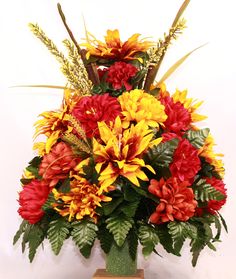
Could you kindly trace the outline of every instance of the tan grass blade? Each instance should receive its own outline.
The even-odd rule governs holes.
[[[68,89],[70,88],[62,86],[50,85],[17,85],[15,86],[10,86],[10,88],[16,88],[27,87],[42,88],[58,89],[64,89],[62,90]]]
[[[185,0],[183,4],[181,6],[173,22],[172,27],[175,27],[179,20],[182,15],[187,7],[191,0]]]
[[[199,49],[206,45],[207,44],[204,44],[200,46],[191,51],[177,61],[174,65],[170,67],[167,71],[162,77],[157,84],[158,85],[160,85],[162,83],[171,76],[182,63],[194,52]]]

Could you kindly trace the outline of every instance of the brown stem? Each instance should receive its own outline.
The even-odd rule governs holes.
[[[150,90],[150,88],[154,81],[157,73],[157,67],[156,67],[152,65],[150,65],[148,69],[148,70],[145,81],[144,87],[144,91],[149,92]]]
[[[91,80],[94,85],[99,84],[99,77],[96,66],[87,64],[86,59],[86,51],[81,49],[74,36],[72,32],[67,24],[65,16],[63,12],[60,4],[58,2],[57,6],[58,10],[59,13],[63,23],[69,35],[75,46],[77,50],[80,55],[84,65],[87,71],[89,79]],[[93,62],[92,64],[94,64]]]

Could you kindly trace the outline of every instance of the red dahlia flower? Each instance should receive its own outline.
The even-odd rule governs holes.
[[[191,123],[191,116],[187,109],[183,107],[185,106],[179,102],[175,103],[173,99],[169,96],[165,96],[165,97],[160,98],[161,103],[165,106],[165,112],[168,116],[166,121],[164,123],[166,129],[171,132],[178,133],[182,131],[186,131],[189,127]]]
[[[115,62],[108,70],[108,74],[106,80],[106,81],[111,83],[113,87],[113,88],[118,90],[122,88],[123,85],[127,91],[131,90],[132,88],[132,86],[127,82],[131,79],[130,78],[135,76],[137,72],[138,71],[136,67],[130,64],[128,64],[124,62]]]
[[[18,210],[19,215],[24,219],[28,221],[29,223],[34,224],[40,220],[43,216],[44,212],[41,208],[43,204],[44,204],[48,197],[49,192],[49,188],[47,184],[43,181],[40,181],[35,179],[30,182],[30,183],[25,185],[22,190],[19,194],[19,203],[20,207]]]
[[[53,146],[53,147],[49,153],[45,155],[44,156],[39,168],[39,175],[41,175],[43,179],[49,181],[49,185],[50,187],[54,187],[58,182],[60,180],[67,178],[69,174],[70,170],[72,170],[77,164],[77,163],[73,154],[71,147],[64,143],[65,142],[60,142]]]
[[[215,215],[217,210],[218,212],[226,202],[227,197],[225,185],[223,181],[214,177],[210,178],[205,178],[207,183],[214,187],[217,191],[221,192],[225,197],[224,199],[219,201],[213,200],[208,201],[207,206],[203,208],[198,208],[197,215],[201,216],[205,211],[211,214]]]
[[[186,221],[194,215],[195,209],[197,205],[197,201],[194,198],[194,194],[192,189],[188,187],[190,183],[186,181],[178,182],[177,178],[172,177],[165,181],[162,177],[160,181],[152,179],[150,184],[148,188],[149,192],[156,196],[160,199],[160,203],[157,205],[156,210],[150,217],[150,221],[153,223],[158,224],[170,221],[174,221],[175,219],[181,221]]]
[[[179,143],[177,148],[174,153],[172,162],[170,165],[170,170],[173,176],[177,178],[181,181],[189,181],[193,179],[200,169],[201,165],[200,158],[199,160],[198,154],[198,150],[192,145],[190,143],[187,139],[182,139]]]
[[[97,123],[103,121],[108,125],[110,121],[114,121],[117,116],[121,115],[121,109],[120,105],[117,100],[117,98],[113,97],[107,93],[103,95],[85,96],[77,103],[72,112],[72,115],[77,119],[78,119],[86,133],[87,137],[91,137],[99,134]]]

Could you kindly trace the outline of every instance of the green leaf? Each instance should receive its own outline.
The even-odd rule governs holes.
[[[208,135],[210,131],[208,128],[206,128],[199,130],[195,131],[193,130],[189,130],[185,135],[185,137],[189,140],[192,145],[198,149],[199,149],[203,146]]]
[[[23,235],[22,244],[22,253],[24,253],[26,246],[26,245],[29,241],[29,234],[31,229],[33,225],[32,224],[28,224],[28,225],[25,230]]]
[[[51,245],[51,247],[55,255],[58,255],[60,251],[64,241],[67,237],[69,233],[70,224],[65,220],[61,218],[50,222],[48,232],[48,238]]]
[[[173,247],[175,251],[176,254],[180,256],[180,250],[181,250],[185,240],[188,236],[188,232],[186,230],[185,226],[183,222],[179,222],[173,221],[174,222],[170,222],[167,226],[169,228],[169,232],[173,240]]]
[[[213,233],[210,225],[206,223],[203,224],[203,225],[205,232],[205,240],[206,242],[210,241],[213,237]]]
[[[209,224],[206,223],[208,222],[201,222],[201,218],[196,218],[197,221],[195,223],[197,230],[197,236],[194,240],[193,238],[190,243],[192,255],[193,255],[192,261],[192,265],[195,266],[196,266],[197,261],[200,254],[200,253],[207,244],[212,236],[212,232]]]
[[[74,222],[72,225],[73,229],[71,233],[72,237],[72,238],[75,243],[79,248],[82,255],[86,258],[90,257],[92,247],[94,243],[97,233],[98,229],[97,225],[89,221],[85,220],[78,222]]]
[[[134,217],[134,216],[139,205],[139,201],[133,201],[135,202],[131,202],[124,204],[122,204],[121,211],[128,217]]]
[[[200,250],[193,251],[192,256],[193,254],[192,261],[192,266],[195,267],[197,263],[198,258],[202,249],[198,249]]]
[[[173,158],[173,154],[178,145],[179,140],[175,138],[171,140],[154,146],[150,149],[149,150],[145,158],[145,162],[147,160],[152,165],[154,165],[164,167],[168,167],[170,163],[171,163]]]
[[[207,245],[211,250],[216,251],[216,247],[210,242],[208,242]]]
[[[34,157],[29,163],[29,166],[26,167],[26,171],[27,170],[33,174],[36,178],[41,178],[41,177],[38,172],[39,166],[42,160],[42,158],[38,156]]]
[[[125,240],[130,229],[132,228],[133,224],[133,220],[130,218],[124,215],[118,215],[120,216],[115,216],[111,217],[106,220],[107,226],[106,226],[109,231],[113,234],[116,244],[120,247],[122,246]]]
[[[70,185],[70,179],[68,178],[64,180],[62,184],[59,188],[60,192],[65,193],[66,193],[70,192],[70,188],[71,190]]]
[[[144,257],[148,257],[153,251],[155,247],[159,242],[159,238],[157,234],[157,232],[154,227],[150,225],[142,224],[139,228],[138,237],[140,241],[143,246],[142,252],[144,256]]]
[[[175,255],[179,255],[177,254],[176,254],[174,249],[173,248],[173,241],[171,235],[169,234],[169,230],[165,223],[164,225],[159,225],[158,228],[157,232],[160,242],[165,250],[169,253],[171,253]]]
[[[106,226],[103,225],[99,227],[98,236],[99,241],[100,239],[100,243],[101,247],[106,254],[108,254],[110,250],[113,240],[114,242],[113,235],[107,230]]]
[[[216,214],[214,217],[215,223],[215,227],[217,231],[217,232],[214,238],[214,241],[219,241],[221,235],[221,231],[222,227],[218,216]]]
[[[35,167],[39,167],[40,163],[41,165],[42,157],[38,156],[34,157],[29,163],[29,165],[31,165]]]
[[[124,198],[125,200],[130,202],[135,201],[140,199],[140,198],[139,194],[135,191],[131,185],[127,183],[125,183],[122,188],[123,188],[124,194]]]
[[[55,199],[53,193],[50,193],[48,196],[47,200],[46,201],[42,207],[42,210],[45,211],[52,209],[52,205],[55,201]]]
[[[195,199],[203,202],[211,200],[214,200],[219,201],[224,199],[225,197],[226,196],[209,184],[207,184],[205,179],[200,179],[194,187],[194,189]]]
[[[135,261],[135,260],[137,256],[138,239],[138,237],[136,231],[132,228],[129,232],[127,239],[128,241],[129,249],[129,253],[133,261]]]
[[[21,178],[20,180],[21,184],[25,185],[29,184],[32,180],[32,179]]]
[[[41,229],[39,224],[34,224],[31,228],[29,232],[28,238],[29,244],[29,258],[30,262],[32,262],[37,250],[37,249],[42,242],[43,242],[44,236],[43,230]]]
[[[219,216],[223,226],[226,232],[228,233],[228,230],[226,222],[221,214],[218,212],[218,214]]]
[[[27,222],[29,221],[23,220],[18,230],[14,236],[13,241],[13,245],[15,245],[15,244],[19,239],[20,237],[25,231],[30,224]]]
[[[30,172],[37,178],[41,178],[41,177],[38,172],[38,168],[33,166],[30,166],[26,167],[26,170]]]
[[[109,215],[122,203],[123,199],[123,197],[119,197],[117,198],[113,198],[110,202],[106,203],[103,203],[103,207],[102,205],[103,209],[104,215],[108,216]]]

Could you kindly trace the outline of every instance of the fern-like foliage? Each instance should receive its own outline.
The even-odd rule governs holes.
[[[126,238],[130,229],[132,228],[134,221],[133,223],[133,219],[121,214],[120,215],[111,217],[106,220],[107,226],[106,226],[109,231],[113,234],[116,244],[120,247],[123,245]]]
[[[142,252],[145,257],[147,257],[154,251],[155,247],[159,242],[159,238],[157,232],[153,226],[147,224],[143,224],[139,227],[138,236],[138,237],[143,247]]]
[[[131,257],[133,260],[134,262],[137,256],[138,239],[138,236],[135,229],[133,227],[129,232],[127,239],[129,247],[129,253]]]
[[[53,251],[55,255],[58,255],[60,251],[64,241],[67,237],[69,235],[69,231],[70,225],[67,221],[61,218],[58,219],[50,222],[48,231],[47,235]]]
[[[25,232],[28,227],[29,226],[31,225],[27,222],[29,221],[23,220],[18,230],[14,236],[13,241],[13,245],[17,244],[16,243],[24,232]]]
[[[173,139],[164,143],[161,143],[152,147],[148,152],[146,156],[145,161],[147,160],[152,166],[155,166],[168,167],[170,163],[171,163],[173,158],[173,154],[178,145],[179,140],[177,139]]]
[[[114,240],[112,233],[110,233],[108,229],[107,229],[105,224],[101,226],[100,227],[98,233],[98,239],[100,240],[100,244],[103,251],[107,254],[109,253],[111,247]]]
[[[179,255],[180,257],[180,251],[183,245],[186,238],[196,239],[197,235],[197,228],[194,226],[186,222],[179,222],[173,221],[175,222],[171,222],[168,224],[169,232],[172,238],[173,242],[173,248],[175,251],[176,255]]]
[[[185,137],[189,140],[192,145],[198,149],[199,149],[204,145],[205,141],[205,140],[209,134],[210,131],[209,128],[204,128],[204,129],[193,131],[195,130],[189,130],[185,135]]]
[[[30,262],[32,262],[36,253],[37,249],[43,241],[44,239],[44,233],[40,226],[37,224],[36,224],[31,227],[31,228],[28,235],[29,249],[29,258]]]
[[[94,243],[97,233],[98,230],[97,225],[89,221],[83,220],[85,221],[75,222],[72,225],[73,229],[71,233],[72,238],[75,243],[79,248],[81,253],[85,258],[89,257],[91,253],[91,249]]]
[[[207,184],[205,179],[200,179],[196,184],[194,187],[194,189],[195,199],[203,202],[211,200],[215,200],[219,201],[224,199],[225,197],[226,196],[209,184]]]

